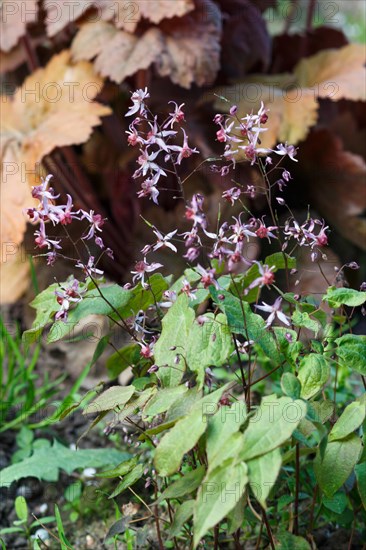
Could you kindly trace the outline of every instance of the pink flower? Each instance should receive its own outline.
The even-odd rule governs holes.
[[[135,264],[135,271],[131,271],[131,272],[134,276],[132,280],[134,281],[132,282],[141,281],[142,287],[146,287],[147,285],[145,282],[145,274],[148,273],[152,272],[161,267],[164,267],[159,263],[155,263],[149,264],[146,262],[146,258],[143,259],[145,260],[140,261]]]
[[[258,237],[262,239],[266,237],[270,243],[270,238],[278,238],[271,232],[276,230],[279,228],[276,226],[266,226],[263,221],[260,221],[260,224],[258,228],[255,232]]]
[[[261,288],[265,286],[269,287],[275,281],[275,277],[273,271],[275,269],[275,265],[270,268],[266,265],[262,266],[259,262],[255,262],[258,266],[259,271],[261,275],[255,279],[249,286],[248,289],[251,289],[257,287]]]
[[[191,262],[195,261],[198,257],[200,253],[200,248],[193,247],[189,247],[185,255],[183,257],[187,259],[190,263]]]
[[[164,128],[168,127],[169,125],[171,129],[175,123],[180,123],[184,121],[185,121],[185,115],[182,109],[182,107],[186,104],[182,103],[182,104],[178,106],[176,102],[170,100],[169,104],[171,104],[175,105],[175,108],[173,113],[169,113],[169,117],[167,121],[164,125]]]
[[[281,156],[289,156],[290,159],[296,162],[298,160],[294,158],[297,153],[297,152],[296,148],[292,145],[288,145],[286,141],[285,145],[281,144],[283,143],[277,145],[277,149],[272,151],[275,153]]]
[[[282,297],[278,297],[272,306],[264,302],[262,306],[254,306],[258,309],[265,312],[270,313],[270,314],[267,320],[266,325],[268,327],[272,324],[276,317],[286,325],[290,327],[290,322],[288,317],[281,311]]]
[[[154,118],[154,123],[148,122],[151,129],[147,136],[147,140],[143,140],[146,145],[154,145],[154,144],[158,146],[160,151],[163,150],[168,152],[171,147],[166,144],[165,139],[171,136],[176,135],[177,132],[170,130],[171,131],[165,130],[160,130],[157,124],[157,117]]]
[[[45,228],[45,224],[43,220],[41,220],[40,223],[40,230],[36,230],[34,233],[35,237],[35,241],[36,247],[41,248],[46,248],[50,249],[52,248],[57,249],[61,249],[60,243],[60,239],[56,240],[50,239],[46,234]]]
[[[59,305],[61,306],[59,310],[55,315],[55,320],[61,320],[66,322],[68,316],[68,312],[72,304],[75,304],[79,302],[83,299],[82,294],[87,290],[85,289],[81,290],[79,287],[80,282],[76,279],[72,279],[67,285],[60,285],[60,290],[55,290],[56,299]]]
[[[208,288],[209,286],[213,285],[217,288],[218,288],[218,284],[214,277],[215,277],[215,269],[213,268],[205,270],[200,264],[198,264],[195,269],[201,276],[200,282],[203,284],[204,288]]]
[[[234,202],[240,198],[241,192],[240,188],[236,187],[234,187],[230,189],[225,191],[222,195],[222,197],[226,200],[231,203],[232,207],[234,204]]]
[[[74,266],[82,269],[87,277],[92,275],[93,274],[102,276],[104,272],[101,270],[96,268],[94,261],[95,260],[94,256],[90,256],[87,264],[84,264],[84,263],[80,261]]]
[[[81,219],[87,219],[91,225],[87,234],[81,238],[88,240],[94,237],[96,231],[102,232],[102,231],[101,227],[104,225],[105,221],[100,214],[94,214],[94,212],[92,209],[88,214],[86,211],[80,210],[81,215]]]
[[[184,129],[182,127],[182,131],[184,136],[183,142],[183,146],[182,147],[178,146],[170,146],[169,149],[173,151],[177,151],[179,152],[176,163],[180,165],[183,158],[188,158],[194,153],[199,153],[199,152],[196,148],[192,149],[188,144],[188,138]]]
[[[158,204],[158,200],[159,192],[158,188],[156,186],[159,178],[159,174],[157,174],[152,178],[150,178],[146,180],[141,183],[141,190],[136,194],[140,198],[144,197],[148,197],[156,204]]]
[[[153,246],[152,250],[155,251],[159,249],[160,248],[166,248],[164,247],[170,248],[173,252],[177,252],[177,248],[170,242],[169,242],[172,238],[177,232],[177,230],[176,230],[165,235],[165,236],[156,229],[152,232],[158,237],[157,243]]]
[[[251,225],[241,223],[241,213],[238,218],[233,217],[236,223],[230,226],[231,231],[232,229],[232,234],[229,238],[229,240],[235,243],[241,242],[245,239],[249,240],[250,235],[254,237],[257,235],[250,229],[252,229]]]
[[[133,103],[133,105],[126,114],[125,117],[130,116],[138,112],[143,116],[145,116],[146,112],[145,103],[144,104],[145,99],[149,98],[151,96],[150,95],[146,86],[145,90],[139,89],[134,92],[131,97],[131,99]]]
[[[153,343],[148,344],[144,342],[140,342],[137,344],[141,347],[140,354],[141,356],[148,359],[152,357],[153,357]]]
[[[135,172],[134,176],[138,177],[140,175],[146,176],[148,171],[155,172],[160,174],[166,176],[166,173],[160,168],[158,164],[154,162],[160,151],[156,151],[149,154],[147,147],[145,150],[141,150],[141,155],[139,156],[137,161],[141,168]]]
[[[196,298],[196,296],[189,282],[185,277],[182,281],[182,293],[186,294],[190,299],[195,300]]]

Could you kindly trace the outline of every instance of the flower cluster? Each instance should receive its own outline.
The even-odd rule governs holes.
[[[296,150],[294,146],[286,144],[280,144],[274,149],[261,147],[261,142],[260,135],[268,130],[264,126],[268,120],[268,111],[262,102],[260,108],[256,114],[251,113],[241,117],[238,116],[238,109],[236,105],[232,106],[228,115],[216,114],[213,120],[219,127],[216,133],[216,138],[218,142],[225,143],[225,150],[222,156],[223,160],[230,161],[231,165],[235,166],[239,154],[253,165],[257,162],[259,156],[266,156],[266,164],[272,164],[272,160],[269,154],[274,153],[280,156],[288,156],[291,160],[295,161]],[[227,175],[229,166],[224,166],[221,170],[222,175]]]
[[[162,124],[158,124],[158,118],[150,113],[145,103],[146,99],[151,97],[146,87],[145,90],[139,89],[130,96],[133,104],[125,116],[137,115],[129,126],[127,142],[130,146],[139,146],[140,154],[137,161],[140,167],[133,174],[134,180],[141,177],[145,178],[142,182],[138,197],[147,197],[157,204],[159,193],[158,184],[161,177],[167,177],[166,166],[170,163],[172,169],[180,165],[183,159],[189,157],[194,153],[198,153],[197,148],[191,148],[188,143],[188,138],[184,128],[181,128],[183,139],[182,145],[178,145],[171,141],[177,136],[178,131],[174,130],[175,125],[180,125],[184,120],[183,104],[178,106],[175,102],[168,102],[174,105],[174,110]]]
[[[49,184],[52,175],[42,178],[40,185],[32,187],[32,197],[40,202],[37,206],[26,210],[30,222],[40,228],[34,231],[36,248],[46,249],[47,265],[53,266],[58,256],[66,257],[62,254],[62,238],[54,238],[47,233],[47,227],[63,226],[68,237],[67,227],[75,220],[88,222],[88,226],[81,236],[81,240],[86,244],[85,248],[88,253],[88,258],[85,263],[81,258],[76,260],[67,258],[75,262],[75,267],[82,269],[86,277],[90,277],[103,275],[103,271],[96,267],[95,257],[90,254],[86,241],[94,240],[95,244],[109,256],[113,258],[112,249],[106,248],[100,235],[105,221],[100,214],[95,214],[94,211],[74,210],[72,197],[68,194],[66,204],[56,204],[56,200],[60,197]],[[60,308],[54,319],[66,321],[70,307],[82,300],[82,292],[79,287],[80,283],[77,279],[73,279],[71,283],[65,287],[60,287],[55,293]]]
[[[319,256],[319,249],[325,247],[328,243],[328,238],[327,234],[328,226],[325,226],[325,222],[317,219],[310,218],[301,225],[293,218],[292,218],[286,222],[283,232],[286,240],[282,249],[287,249],[288,242],[292,237],[300,247],[308,247],[312,250],[311,254],[311,258],[313,262],[317,260]],[[326,255],[322,254],[323,259],[326,259]]]
[[[181,234],[176,230],[164,235],[153,226],[153,231],[157,239],[155,244],[146,246],[142,249],[143,259],[137,263],[131,272],[134,284],[140,280],[144,287],[148,287],[147,274],[163,266],[156,262],[148,262],[146,255],[163,247],[169,248],[176,254],[177,248],[171,241],[180,237],[184,242],[186,251],[183,257],[189,262],[200,277],[199,282],[205,289],[212,285],[220,289],[216,269],[211,262],[215,260],[229,272],[233,273],[241,269],[243,265],[249,267],[255,264],[247,259],[245,246],[249,239],[266,239],[270,244],[273,239],[278,239],[279,226],[274,223],[267,223],[264,218],[244,217],[244,211],[234,218],[232,223],[226,221],[213,232],[208,230],[208,221],[204,211],[204,196],[196,192],[186,204],[185,211],[185,219],[191,223],[191,228]],[[189,147],[187,134],[182,127],[183,144],[177,147],[173,140],[177,137],[176,125],[180,125],[184,120],[183,105],[172,102],[174,109],[163,123],[159,124],[156,116],[151,113],[146,105],[149,94],[147,88],[132,93],[132,106],[125,116],[136,115],[127,132],[129,146],[139,146],[138,167],[132,177],[144,177],[138,197],[148,197],[157,203],[159,194],[158,183],[161,177],[166,177],[168,169],[166,165],[170,161],[175,173],[183,159],[199,151]],[[228,116],[217,114],[213,120],[219,127],[216,136],[218,141],[225,144],[225,151],[221,157],[226,164],[221,168],[211,165],[212,172],[220,172],[223,177],[234,167],[239,154],[252,164],[259,163],[259,156],[265,155],[264,168],[272,166],[272,153],[281,157],[287,156],[295,161],[296,150],[293,146],[280,144],[274,149],[261,147],[260,135],[268,129],[264,127],[268,120],[268,111],[262,103],[257,113],[238,118],[236,105],[232,107]],[[274,266],[258,264],[258,275],[243,292],[247,293],[254,288],[270,287],[275,281]],[[254,186],[248,186],[245,192],[238,185],[224,191],[221,197],[233,206],[244,193],[255,196]],[[273,184],[281,192],[292,177],[287,170],[282,169],[282,177]],[[176,292],[167,291],[164,297],[161,307],[170,307],[176,299]],[[185,293],[194,300],[196,291],[187,280],[183,280],[181,291]],[[280,310],[281,301],[275,301],[275,313],[270,319],[270,325],[274,318],[281,319]],[[206,257],[201,263],[197,262],[206,249]],[[202,265],[207,259],[209,263],[208,268]],[[207,238],[212,243],[206,248]],[[279,196],[278,202],[283,201]],[[278,162],[274,169],[278,169]],[[271,185],[267,179],[266,184]]]

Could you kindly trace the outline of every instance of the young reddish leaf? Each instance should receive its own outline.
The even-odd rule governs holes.
[[[9,52],[18,42],[21,37],[25,35],[27,24],[37,20],[38,10],[37,0],[3,0],[0,9],[0,48],[2,51]]]

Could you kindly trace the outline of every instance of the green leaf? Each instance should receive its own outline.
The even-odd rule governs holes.
[[[322,400],[320,401],[313,401],[308,404],[308,416],[311,421],[317,422],[323,424],[330,419],[334,412],[334,403],[329,400]]]
[[[138,464],[135,468],[126,475],[109,497],[111,499],[119,495],[129,487],[136,483],[142,476],[145,468],[143,464]]]
[[[366,414],[366,403],[359,401],[355,401],[347,406],[333,427],[329,434],[329,441],[343,439],[353,432],[361,425],[365,418]]]
[[[265,257],[264,264],[270,267],[275,266],[276,270],[281,269],[292,269],[296,268],[296,258],[290,256],[281,252],[277,252]],[[287,266],[285,265],[287,260]]]
[[[19,432],[16,436],[16,442],[18,447],[21,448],[26,448],[30,446],[31,445],[34,438],[34,432],[26,426],[22,426]]]
[[[366,375],[366,336],[362,335],[347,334],[335,340],[338,347],[336,351],[337,353],[340,365],[347,367],[358,372],[363,375]]]
[[[253,313],[249,304],[245,302],[241,303],[239,299],[228,292],[224,291],[219,291],[213,287],[210,287],[210,292],[215,302],[222,311],[226,314],[229,326],[231,331],[236,334],[243,334],[247,340],[253,340],[263,351],[267,357],[273,361],[278,361],[280,357],[274,338],[266,328],[265,322],[261,316]],[[220,294],[224,299],[219,299]]]
[[[162,494],[158,497],[158,502],[161,502],[163,500],[174,498],[179,498],[195,491],[200,484],[205,474],[205,466],[199,466],[199,467],[187,473],[182,477],[167,487]]]
[[[229,535],[233,533],[238,530],[242,526],[244,518],[244,514],[246,509],[246,496],[244,493],[234,507],[227,515],[227,532]]]
[[[83,414],[90,414],[99,413],[103,411],[108,411],[124,405],[128,402],[135,392],[134,386],[113,386],[105,391],[94,400],[85,407]]]
[[[118,311],[122,318],[134,317],[140,310],[145,311],[151,306],[160,301],[164,291],[169,288],[168,282],[166,280],[160,273],[155,273],[148,279],[149,286],[148,288],[144,288],[141,283],[128,291],[130,294],[129,300],[118,307]]]
[[[366,510],[366,462],[362,462],[362,463],[356,465],[355,468],[355,472],[357,481],[357,485],[363,506]]]
[[[194,512],[194,548],[196,548],[202,537],[206,534],[209,529],[213,527],[225,517],[235,506],[244,492],[248,480],[247,473],[247,467],[245,463],[237,463],[235,457],[227,460],[208,474],[199,489],[196,498]]]
[[[118,377],[120,373],[130,366],[134,366],[141,360],[140,349],[141,349],[137,343],[132,343],[125,346],[113,354],[107,359],[106,364],[109,376],[112,380]]]
[[[174,421],[184,416],[190,412],[195,405],[199,402],[202,397],[202,391],[196,385],[195,387],[188,389],[188,391],[181,396],[178,396],[175,402],[172,404],[167,413],[166,422]]]
[[[361,439],[355,434],[352,434],[341,440],[331,441],[327,443],[323,458],[320,447],[319,448],[314,463],[314,470],[316,478],[321,489],[326,496],[331,497],[345,482],[351,474],[357,462],[362,449]]]
[[[19,520],[23,522],[26,522],[28,518],[28,508],[26,500],[23,496],[17,496],[15,500],[15,508],[16,514]]]
[[[227,323],[226,317],[223,313],[219,313],[216,317],[213,313],[205,313],[203,316],[205,320],[202,325],[197,319],[192,325],[186,350],[186,360],[188,365],[191,370],[197,373],[197,379],[201,388],[204,382],[206,368],[213,365],[219,367],[227,361],[232,349],[232,342],[231,333]]]
[[[155,362],[160,368],[157,375],[164,387],[176,386],[180,383],[185,369],[184,358],[186,354],[186,347],[190,330],[195,317],[195,313],[189,305],[189,299],[185,294],[181,294],[170,308],[168,312],[163,319],[161,335],[155,345],[154,352]],[[177,354],[180,354],[180,361],[177,365],[175,361]],[[171,350],[172,346],[176,349]]]
[[[353,307],[362,306],[366,301],[366,292],[358,291],[353,289],[347,288],[339,288],[331,287],[327,289],[327,294],[322,298],[329,303],[330,308],[336,308],[342,305]]]
[[[292,315],[292,321],[294,325],[300,327],[305,328],[312,331],[317,334],[320,328],[320,323],[316,320],[311,319],[308,313],[306,312],[302,312],[297,309],[296,309]]]
[[[347,497],[344,493],[338,492],[340,493],[336,493],[331,497],[323,496],[322,502],[324,506],[335,513],[340,514],[342,514],[346,507],[347,507],[348,501]]]
[[[33,455],[19,463],[6,467],[1,471],[0,486],[8,485],[14,481],[26,477],[35,477],[41,480],[53,482],[58,480],[60,468],[69,474],[80,468],[92,467],[96,468],[116,465],[129,456],[125,453],[110,448],[100,449],[93,449],[73,450],[63,446],[55,440],[52,447],[44,447],[34,450]]]
[[[184,523],[186,523],[193,514],[195,501],[193,500],[184,501],[176,510],[172,524],[169,533],[169,538],[173,538],[179,534],[183,527]]]
[[[55,503],[55,514],[58,533],[60,541],[61,549],[62,550],[69,550],[72,548],[71,544],[67,539],[65,535],[64,529],[61,516],[59,510],[58,506]]]
[[[302,537],[294,535],[288,532],[284,532],[276,535],[277,541],[275,548],[277,550],[311,550],[310,544]]]
[[[288,396],[294,399],[298,399],[300,397],[301,389],[301,384],[298,378],[291,372],[287,372],[282,375],[281,380],[281,387],[284,393]]]
[[[165,412],[176,402],[177,398],[187,393],[188,389],[186,385],[181,385],[168,388],[158,389],[157,393],[149,400],[143,411],[144,416],[154,416]]]
[[[230,407],[220,407],[218,411],[213,417],[209,418],[207,433],[206,451],[209,465],[209,469],[215,468],[222,460],[223,453],[226,453],[226,447],[233,448],[233,442],[230,437],[237,432],[245,421],[247,417],[246,406],[244,402],[238,401],[233,403]]]
[[[122,307],[122,305],[127,304],[131,296],[131,291],[124,289],[118,285],[114,284],[109,286],[101,286],[100,290],[103,296],[103,299],[98,290],[94,289],[87,292],[84,296],[82,301],[77,304],[75,308],[71,309],[69,312],[67,321],[56,321],[51,328],[47,340],[48,343],[53,343],[63,338],[67,335],[71,334],[77,323],[86,317],[93,314],[109,316],[113,314],[115,309]]]
[[[207,395],[195,404],[187,415],[177,422],[173,428],[162,438],[155,452],[154,462],[158,473],[162,476],[169,476],[179,469],[182,460],[185,454],[195,446],[201,436],[205,432],[207,425],[207,415],[213,415],[217,410],[217,404],[222,395],[227,389],[229,385],[225,385],[219,389]]]
[[[255,497],[262,507],[266,509],[266,500],[277,479],[282,463],[281,453],[278,447],[269,452],[253,459],[247,462],[248,469],[249,483]]]
[[[301,419],[306,416],[307,407],[305,402],[300,400],[294,400],[288,397],[277,398],[276,396],[272,395],[263,398],[260,406],[257,410],[255,416],[249,419],[249,424],[243,435],[243,447],[240,456],[242,460],[248,460],[267,453],[283,444],[292,434],[297,427]]]
[[[119,465],[112,469],[101,472],[98,474],[96,474],[96,477],[107,478],[113,478],[126,475],[130,471],[137,465],[138,459],[137,457],[133,457],[133,458],[125,460],[119,464]]]
[[[118,422],[120,423],[124,421],[128,417],[136,411],[142,409],[152,396],[156,393],[157,389],[156,387],[148,387],[141,393],[137,394],[137,397],[132,399],[120,410],[116,411],[116,415],[118,416]]]
[[[311,353],[303,358],[300,363],[300,366],[298,374],[298,378],[301,384],[301,397],[304,399],[309,399],[321,390],[323,386],[328,380],[330,373],[330,368],[325,357],[318,354]]]

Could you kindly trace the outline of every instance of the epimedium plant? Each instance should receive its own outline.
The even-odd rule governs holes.
[[[136,441],[131,458],[98,475],[118,481],[110,499],[129,489],[145,507],[155,523],[158,547],[240,547],[244,540],[257,538],[257,548],[268,543],[271,548],[312,548],[315,527],[327,521],[351,527],[351,542],[358,518],[365,518],[366,455],[364,451],[366,400],[360,385],[366,386],[366,337],[354,333],[355,311],[366,302],[365,284],[358,290],[339,285],[343,268],[336,268],[333,282],[323,272],[329,229],[323,221],[310,216],[299,222],[288,208],[287,219],[279,219],[275,205],[287,206],[280,193],[291,180],[291,173],[280,166],[284,156],[297,163],[295,147],[286,143],[271,149],[261,146],[261,136],[270,123],[269,114],[263,103],[258,112],[239,117],[234,104],[227,115],[216,114],[217,140],[224,148],[222,156],[201,161],[214,172],[229,175],[237,162],[248,162],[257,168],[262,181],[259,190],[238,182],[221,197],[233,207],[233,220],[222,220],[219,212],[216,229],[209,225],[202,193],[186,198],[186,180],[179,170],[185,159],[200,152],[191,147],[184,126],[184,106],[171,101],[171,113],[163,122],[148,109],[148,88],[132,93],[132,105],[126,116],[135,116],[127,131],[129,145],[141,149],[134,178],[141,181],[138,195],[158,203],[160,192],[175,193],[185,206],[184,226],[165,235],[147,220],[156,241],[143,247],[142,257],[131,272],[133,280],[122,286],[106,282],[98,265],[103,254],[113,255],[101,239],[105,220],[93,211],[75,210],[70,194],[61,206],[48,176],[31,194],[40,204],[28,210],[30,221],[38,226],[35,242],[51,267],[60,256],[70,260],[82,275],[54,284],[39,294],[31,304],[36,311],[35,325],[22,336],[27,345],[36,342],[47,327],[49,343],[70,335],[78,322],[92,313],[106,316],[128,334],[131,341],[108,358],[106,365],[112,379],[131,366],[134,380],[127,386],[114,385],[84,401],[64,403],[57,416],[63,418],[81,406],[85,415],[93,415],[92,427],[106,417],[106,434],[127,423],[132,427]],[[296,295],[296,257],[299,250],[306,250],[314,266],[322,271],[328,288],[323,295]],[[163,248],[182,255],[189,266],[177,280],[156,271],[167,268],[153,258]],[[66,239],[71,240],[68,225],[81,223],[81,238],[72,241],[76,257],[65,256],[62,239],[48,233],[56,224],[64,227]],[[268,201],[269,219],[258,219],[247,209],[243,196],[260,191]],[[262,260],[249,260],[248,247],[252,240],[265,240],[275,250]],[[167,173],[174,173],[180,192],[163,186]],[[356,394],[341,392],[341,380],[355,380]],[[131,487],[144,481],[149,503]],[[98,357],[110,342],[108,334],[100,340],[96,353]],[[128,521],[121,521],[119,533],[128,529]]]

